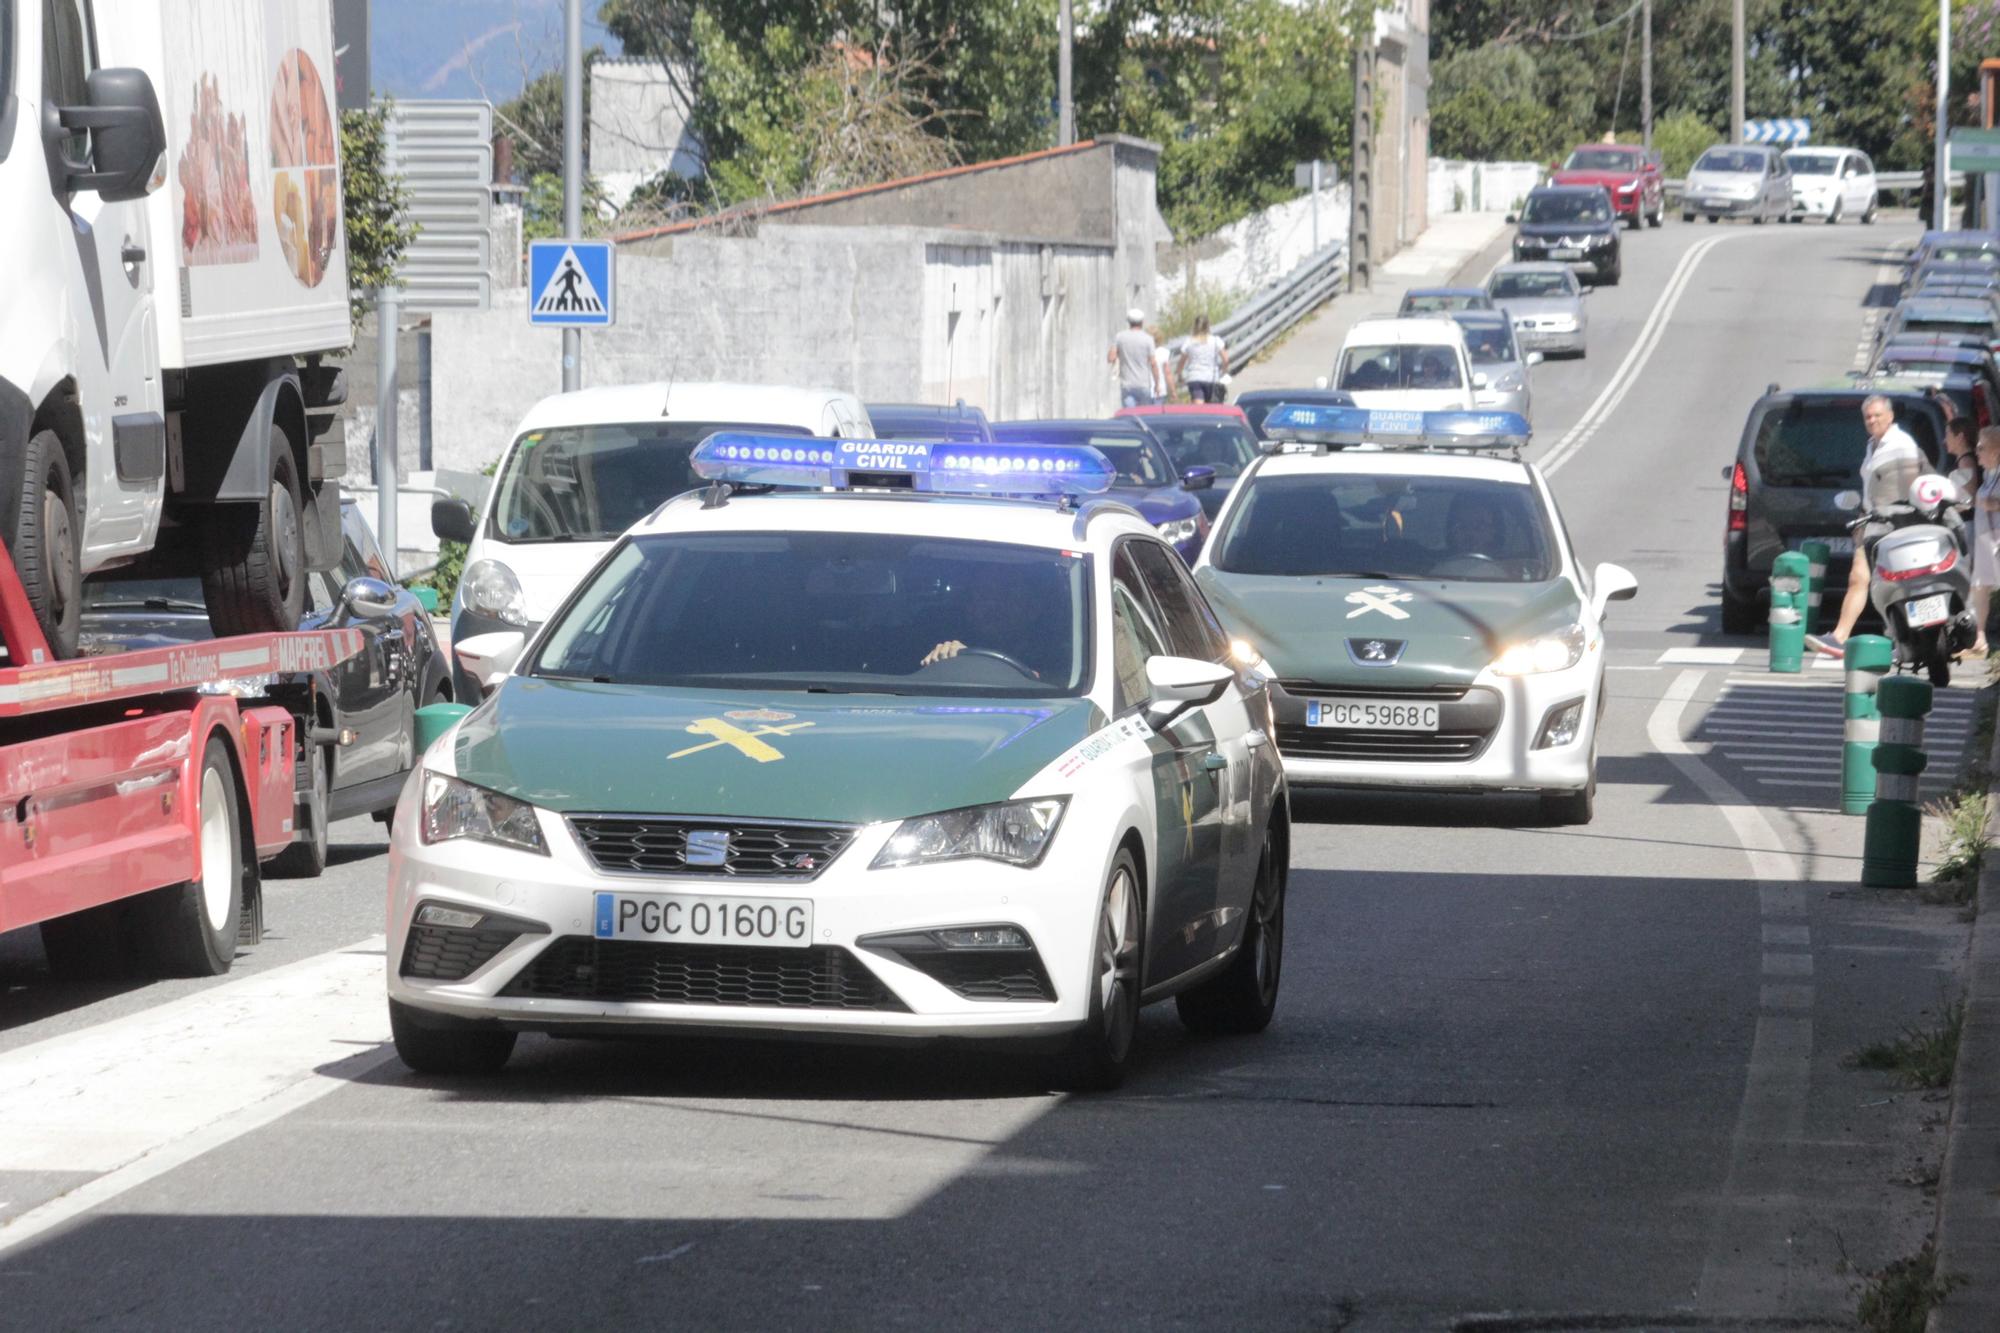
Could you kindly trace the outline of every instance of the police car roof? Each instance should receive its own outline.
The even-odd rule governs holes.
[[[1085,499],[1074,509],[1065,509],[1048,499],[987,497],[918,492],[778,490],[770,492],[733,495],[724,506],[705,507],[701,490],[679,496],[629,531],[632,536],[709,531],[893,532],[901,535],[986,541],[1068,550],[1099,544],[1113,534],[1152,533],[1154,528],[1136,513],[1114,508],[1088,522],[1086,538],[1077,536],[1079,513],[1104,501]]]
[[[790,426],[819,432],[827,406],[839,400],[848,404],[856,417],[864,415],[858,398],[841,390],[727,382],[664,381],[640,384],[597,387],[545,397],[530,408],[517,429],[521,432],[565,426],[619,424],[664,420],[698,422],[737,422]]]
[[[1341,450],[1325,452],[1281,452],[1266,456],[1255,475],[1259,477],[1329,474],[1446,476],[1529,484],[1529,467],[1512,459],[1473,451],[1379,450],[1352,447]]]

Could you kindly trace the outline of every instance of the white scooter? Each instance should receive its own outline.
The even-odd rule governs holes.
[[[1953,657],[1974,642],[1977,627],[1969,608],[1972,570],[1968,534],[1958,511],[1971,503],[1964,473],[1949,479],[1932,474],[1917,477],[1910,486],[1908,503],[1894,503],[1860,515],[1848,525],[1856,532],[1857,549],[1866,541],[1870,569],[1870,599],[1894,645],[1898,668],[1925,671],[1934,687],[1949,684]],[[1835,497],[1836,507],[1851,511],[1861,508],[1860,492],[1846,490]]]

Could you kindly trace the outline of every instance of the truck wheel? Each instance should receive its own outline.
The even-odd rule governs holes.
[[[63,445],[54,431],[36,432],[28,442],[23,472],[26,479],[15,516],[11,553],[20,579],[51,651],[57,658],[75,657],[80,627],[81,558],[73,483]]]
[[[332,758],[330,751],[322,754],[322,748],[308,740],[304,747],[308,753],[300,761],[310,765],[310,828],[305,837],[297,839],[269,863],[271,874],[281,877],[310,879],[318,877],[324,872],[328,859],[330,786],[329,766]]]
[[[207,517],[207,545],[203,580],[211,625],[218,636],[295,630],[304,605],[306,570],[301,509],[303,489],[291,443],[282,430],[273,425],[265,499],[254,505],[217,505]]]
[[[407,1067],[418,1073],[445,1075],[488,1075],[500,1072],[510,1056],[518,1036],[513,1032],[442,1016],[426,1015],[420,1020],[411,1007],[393,999],[389,1001],[392,1035],[397,1055]]]
[[[196,790],[196,832],[200,853],[200,869],[195,879],[157,892],[148,899],[140,936],[160,973],[173,976],[217,976],[228,972],[236,952],[245,893],[245,866],[240,831],[237,781],[226,743],[217,735],[208,741]]]

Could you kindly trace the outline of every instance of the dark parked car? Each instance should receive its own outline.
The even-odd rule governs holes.
[[[1214,485],[1194,492],[1207,518],[1213,521],[1234,482],[1259,454],[1259,443],[1238,405],[1189,405],[1173,405],[1172,409],[1148,408],[1125,409],[1118,415],[1137,417],[1164,445],[1176,469],[1184,476],[1195,468],[1207,467],[1214,473]]]
[[[382,580],[387,566],[354,500],[342,504],[344,550],[337,569],[310,574],[302,629],[353,627],[363,632],[362,653],[314,677],[315,707],[322,735],[302,739],[316,762],[299,764],[297,841],[271,864],[276,873],[310,877],[319,874],[326,864],[328,824],[361,813],[387,819],[416,760],[414,710],[451,699],[450,676],[425,604],[407,589]],[[198,578],[90,582],[85,586],[82,642],[105,649],[160,646],[213,638]],[[234,686],[245,694],[262,691],[264,682],[249,681]]]
[[[1118,473],[1108,494],[1134,507],[1190,564],[1197,555],[1209,529],[1209,520],[1195,493],[1215,485],[1215,472],[1203,466],[1178,471],[1158,438],[1133,418],[1102,420],[1032,420],[994,423],[996,441],[1092,446],[1104,454]]]
[[[921,440],[989,441],[993,438],[989,422],[983,410],[960,401],[953,405],[919,404],[865,404],[876,438],[888,440],[916,439]]]
[[[1885,344],[1907,334],[1977,335],[1991,343],[2000,340],[2000,310],[1988,299],[1933,298],[1927,295],[1907,298],[1896,305],[1880,326],[1878,340]]]
[[[1951,396],[1960,414],[1971,418],[1980,429],[2000,421],[2000,368],[1989,349],[1920,339],[1913,341],[1899,339],[1879,350],[1872,374],[1936,384]]]
[[[1595,282],[1616,285],[1622,274],[1622,255],[1619,225],[1611,197],[1601,185],[1583,186],[1544,186],[1531,191],[1518,218],[1518,230],[1513,242],[1513,258],[1517,261],[1547,260],[1566,263]]]
[[[1290,403],[1308,405],[1351,407],[1356,405],[1351,395],[1343,391],[1325,388],[1251,390],[1238,395],[1234,404],[1242,410],[1251,429],[1261,441],[1264,437],[1262,423],[1271,410],[1282,404]]]
[[[1826,541],[1831,549],[1827,588],[1844,588],[1853,546],[1847,526],[1853,515],[1834,506],[1836,494],[1856,487],[1868,439],[1859,411],[1865,398],[1880,393],[1892,402],[1897,423],[1910,434],[1934,465],[1941,455],[1945,418],[1927,383],[1883,377],[1794,390],[1771,389],[1750,409],[1734,463],[1723,470],[1728,492],[1721,617],[1725,633],[1754,633],[1768,607],[1770,569],[1777,555],[1811,538]],[[1838,604],[1838,597],[1822,603],[1823,612]]]

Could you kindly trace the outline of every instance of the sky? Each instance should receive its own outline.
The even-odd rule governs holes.
[[[471,98],[488,97],[497,103],[513,97],[533,74],[558,66],[562,52],[563,0],[371,0],[371,82],[375,90],[408,99]],[[617,46],[595,20],[596,0],[584,0],[585,45]]]

